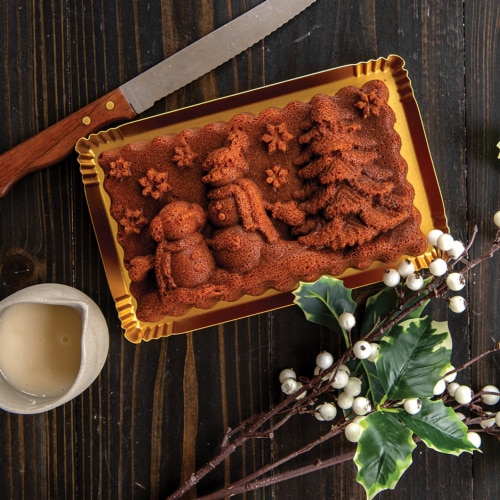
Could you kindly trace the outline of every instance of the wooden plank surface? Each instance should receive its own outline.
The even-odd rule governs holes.
[[[110,355],[100,378],[81,396],[62,407],[42,415],[20,416],[0,411],[0,490],[4,499],[161,499],[217,452],[225,429],[279,401],[278,371],[288,365],[306,374],[312,370],[318,350],[339,348],[332,335],[306,322],[301,313],[293,307],[166,339],[133,346],[123,338],[94,237],[75,154],[58,165],[23,178],[0,203],[0,299],[32,283],[59,282],[75,286],[90,295],[104,311],[111,331]],[[318,0],[306,12],[241,55],[155,105],[142,117],[342,65],[396,53],[405,59],[425,127],[453,234],[466,240],[474,223],[481,227],[476,251],[484,250],[493,234],[491,216],[499,207],[500,163],[495,145],[500,138],[499,36],[500,6],[495,0],[457,2],[453,0]],[[3,124],[0,138],[1,153],[95,99],[255,5],[260,0],[150,0],[50,0],[45,2],[6,0],[0,4],[1,31],[0,115]],[[414,463],[394,492],[383,493],[379,498],[500,498],[500,455],[493,439],[484,439],[484,455],[450,457],[419,447],[414,454]],[[499,341],[499,260],[477,270],[469,290],[470,307],[465,315],[448,317],[456,343],[455,365],[490,346],[492,337]],[[348,463],[249,494],[245,498],[303,499],[308,497],[352,499],[365,497],[361,487],[355,483],[355,465]],[[299,441],[315,435],[317,429],[306,416],[291,421],[284,440],[253,442],[200,485],[199,495],[256,467]],[[468,373],[474,388],[500,380],[498,359],[489,358]],[[312,458],[324,458],[353,449],[341,439],[336,444],[325,444]],[[446,307],[432,308],[440,319],[447,318]]]

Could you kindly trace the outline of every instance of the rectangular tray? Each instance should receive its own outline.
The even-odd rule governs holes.
[[[102,151],[121,147],[133,142],[152,139],[158,136],[219,121],[227,121],[234,115],[245,112],[257,114],[268,107],[284,108],[292,100],[307,102],[316,94],[323,93],[332,95],[345,86],[353,85],[359,87],[374,79],[383,80],[389,89],[389,104],[397,116],[395,127],[402,140],[401,154],[408,164],[408,179],[415,189],[415,205],[422,215],[421,229],[425,235],[432,228],[448,231],[443,202],[418,107],[403,59],[395,54],[388,57],[340,67],[193,106],[132,122],[80,139],[76,146],[86,197],[110,288],[126,338],[133,343],[190,331],[288,306],[293,303],[293,294],[270,290],[257,297],[244,296],[240,300],[230,303],[221,302],[209,310],[193,309],[182,317],[166,317],[159,323],[148,323],[138,320],[135,313],[136,303],[129,289],[130,280],[123,264],[123,251],[117,240],[117,224],[110,214],[110,200],[103,187],[104,174],[97,160]],[[351,288],[362,286],[380,281],[381,271],[390,265],[375,261],[369,268],[362,270],[349,269],[339,277]],[[417,268],[426,267],[432,258],[430,252],[414,259]]]

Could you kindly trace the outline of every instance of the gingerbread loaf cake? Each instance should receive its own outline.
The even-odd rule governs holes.
[[[270,288],[289,292],[301,281],[312,281],[324,274],[339,275],[348,267],[363,269],[376,260],[386,262],[404,255],[418,255],[426,249],[426,240],[420,230],[420,215],[414,205],[414,189],[406,179],[407,165],[400,153],[401,139],[394,129],[395,115],[388,103],[388,89],[382,81],[374,80],[359,88],[346,86],[333,96],[318,94],[308,102],[292,102],[282,109],[270,108],[257,114],[238,114],[227,122],[219,122],[102,152],[98,161],[105,174],[104,187],[110,198],[110,211],[118,226],[117,239],[124,251],[124,265],[130,277],[130,292],[136,298],[138,319],[148,322],[160,321],[164,316],[181,316],[193,308],[211,308],[219,301],[235,301],[243,295],[260,295]]]

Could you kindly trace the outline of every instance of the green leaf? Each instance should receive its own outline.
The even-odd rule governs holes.
[[[354,458],[358,471],[356,479],[365,489],[369,500],[380,492],[387,489],[394,489],[400,478],[412,463],[412,451],[416,446],[412,438],[412,432],[407,428],[396,418],[389,413],[376,412],[369,415],[360,422],[363,429]]]
[[[395,288],[387,287],[378,293],[368,298],[366,304],[365,312],[363,316],[363,320],[360,331],[360,336],[364,337],[367,333],[371,331],[375,324],[379,321],[384,319],[397,307],[398,301],[398,296]]]
[[[342,281],[328,276],[322,276],[320,279],[313,283],[300,282],[299,287],[293,292],[295,296],[294,303],[300,307],[309,321],[322,325],[338,333],[342,331],[337,321],[338,316],[344,312],[353,312],[355,308],[356,304],[352,297],[350,289],[345,288]]]
[[[450,366],[451,348],[451,336],[448,330],[447,322],[436,322],[427,317],[423,318],[407,320],[394,326],[380,341],[380,353],[376,361],[376,365],[380,380],[389,398],[394,400],[417,397],[421,398],[432,397],[434,386]]]
[[[362,377],[363,383],[363,389],[365,389],[362,393],[372,401],[375,405],[379,404],[381,400],[385,397],[386,393],[383,386],[380,381],[378,373],[376,369],[376,365],[372,362],[365,360],[361,362],[364,372],[364,376]]]
[[[444,405],[441,400],[433,401],[423,398],[421,411],[413,416],[401,410],[399,417],[404,423],[411,430],[430,448],[442,453],[455,455],[459,455],[463,452],[472,452],[477,449],[467,438],[467,434],[468,428],[458,417],[453,409]]]
[[[405,289],[405,299],[404,306],[400,310],[401,302],[396,288],[392,287],[386,287],[378,293],[368,298],[366,303],[366,307],[360,331],[361,338],[369,333],[378,322],[385,319],[394,319],[403,315],[405,319],[417,318],[421,316],[422,312],[430,301],[430,299],[426,299],[423,304],[410,313],[405,312],[422,298],[421,292],[416,292]],[[427,284],[431,278],[427,278],[423,284]]]

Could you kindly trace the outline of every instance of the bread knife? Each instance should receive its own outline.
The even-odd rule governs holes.
[[[156,102],[221,65],[258,42],[296,16],[316,0],[266,0],[250,10],[198,40],[127,82],[18,145],[0,155],[0,198],[5,196],[14,183],[29,173],[52,165],[62,160],[71,153],[78,139],[94,132],[109,124],[132,119],[152,106]]]

